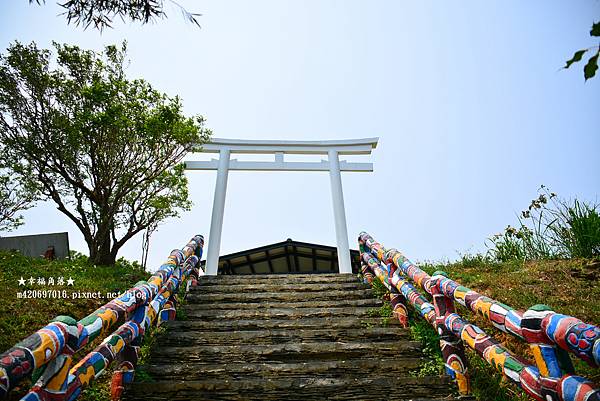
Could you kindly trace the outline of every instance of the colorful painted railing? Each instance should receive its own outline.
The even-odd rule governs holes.
[[[146,330],[154,324],[175,319],[176,295],[181,283],[186,283],[186,289],[195,284],[200,273],[198,267],[202,253],[204,241],[202,235],[196,235],[183,249],[172,251],[167,261],[146,281],[139,282],[132,288],[79,321],[67,316],[58,316],[49,324],[28,337],[0,356],[0,398],[5,396],[23,379],[31,376],[33,385],[30,390],[22,399],[27,401],[74,400],[91,381],[99,375],[114,361],[118,360],[118,366],[112,377],[111,395],[114,400],[120,398],[124,383],[132,382],[140,344]],[[96,338],[104,336],[117,324],[121,325],[99,345],[72,367],[73,356],[80,350]]]
[[[575,374],[569,353],[585,361],[592,367],[600,367],[600,328],[583,322],[577,318],[556,313],[544,305],[536,305],[526,311],[519,311],[465,287],[447,277],[446,273],[439,271],[430,276],[411,262],[396,249],[386,249],[363,231],[358,238],[361,255],[362,271],[365,281],[370,283],[377,277],[389,290],[394,314],[404,326],[408,326],[407,303],[411,304],[421,316],[434,326],[440,335],[440,343],[448,374],[456,380],[460,393],[469,394],[470,386],[467,366],[463,345],[467,345],[512,382],[518,386],[534,399],[541,401],[600,401],[600,390],[592,382]],[[497,329],[528,343],[535,359],[534,363],[514,354],[496,340],[455,312],[454,301],[486,319]],[[431,296],[432,302],[422,294],[419,289]]]

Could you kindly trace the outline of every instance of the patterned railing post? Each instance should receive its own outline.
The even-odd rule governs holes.
[[[132,383],[134,379],[135,369],[137,364],[140,345],[126,345],[118,358],[119,364],[117,368],[113,373],[111,384],[111,400],[116,401],[120,400],[126,384]]]
[[[542,399],[548,401],[560,401],[557,386],[558,382],[565,373],[572,374],[574,370],[570,359],[566,352],[558,348],[548,339],[543,330],[542,326],[542,322],[544,318],[554,313],[547,305],[535,305],[524,313],[521,320],[522,334],[525,340],[529,343],[531,351],[534,357],[540,376],[540,394]]]
[[[396,287],[392,286],[390,288],[390,301],[392,308],[393,312],[393,316],[397,318],[402,327],[406,328],[409,326],[408,319],[408,311],[404,297],[398,290]]]
[[[553,394],[558,394],[559,399],[570,401],[600,401],[600,390],[595,387],[594,383],[584,378],[574,375],[570,359],[563,354],[569,351],[593,367],[600,367],[600,328],[586,323],[574,317],[564,315],[553,312],[548,312],[541,321],[541,327],[546,339],[556,345],[557,359],[559,367],[567,374],[558,379],[550,377],[542,379],[542,390]],[[552,358],[546,358],[551,362]]]
[[[111,382],[111,400],[118,401],[122,394],[125,385],[133,382],[138,359],[138,354],[140,346],[146,332],[152,325],[151,319],[147,319],[150,307],[146,305],[143,306],[144,313],[136,314],[133,319],[140,329],[138,335],[133,338],[130,343],[125,343],[121,351],[117,354],[115,359],[119,363],[113,374]],[[74,368],[71,372],[77,372]]]
[[[393,316],[397,318],[402,327],[408,327],[408,311],[406,305],[406,300],[404,296],[396,287],[391,284],[390,279],[391,265],[386,266],[384,270],[377,259],[365,250],[364,244],[360,244],[361,250],[361,262],[363,274],[366,281],[371,284],[376,276],[384,284],[389,291],[389,299],[393,312]]]
[[[372,283],[375,278],[374,273],[370,267],[369,267],[368,263],[363,260],[364,255],[366,255],[363,245],[360,245],[360,256],[361,272],[363,276],[363,279],[365,283],[372,284]]]
[[[425,284],[433,298],[433,303],[435,310],[435,327],[440,337],[440,345],[447,373],[451,377],[456,381],[458,388],[460,394],[465,395],[470,392],[470,381],[468,375],[468,367],[464,347],[459,337],[446,328],[445,321],[447,316],[454,313],[454,305],[453,301],[445,296],[439,285],[439,280],[443,277],[447,276],[446,272],[436,271],[432,277]]]
[[[394,264],[392,260],[385,260],[385,264],[387,272],[387,278],[389,283],[390,293],[390,302],[392,306],[394,315],[399,321],[401,325],[405,328],[409,326],[408,320],[408,315],[407,300],[397,287],[392,284],[391,280],[397,268]]]
[[[419,270],[421,274],[421,278],[418,282],[426,291],[432,294],[434,306],[431,315],[425,315],[434,326],[440,337],[440,344],[445,362],[447,373],[454,379],[461,394],[468,394],[470,387],[467,369],[467,363],[463,346],[459,338],[444,326],[445,317],[449,314],[454,312],[454,306],[452,300],[446,298],[437,285],[437,278],[431,278],[425,273]],[[376,274],[381,281],[388,284],[391,294],[401,294],[402,302],[398,302],[399,318],[404,327],[408,327],[408,314],[405,303],[412,295],[413,304],[420,300],[420,305],[427,304],[426,300],[421,299],[415,289],[411,289],[409,284],[400,279],[400,273],[406,262],[398,251],[394,249],[387,250],[368,236],[361,235],[358,240],[360,249],[363,254],[362,260],[375,272],[382,270],[379,263],[386,263],[386,275]]]
[[[539,374],[536,368],[532,366],[525,360],[514,355],[496,340],[487,334],[477,326],[469,323],[457,314],[454,313],[447,316],[445,323],[446,327],[459,337],[473,350],[481,357],[512,382],[521,388],[535,399],[541,401],[540,395]]]
[[[78,330],[78,323],[75,319],[65,316],[60,316],[54,319],[54,321],[63,323],[68,328],[66,332],[71,334],[64,337],[65,344],[60,354],[45,365],[35,370],[32,375],[32,381],[33,385],[31,391],[41,392],[44,387],[50,392],[57,394],[62,394],[66,392],[66,386],[68,374],[72,363],[73,356],[78,348],[77,343],[80,337]]]

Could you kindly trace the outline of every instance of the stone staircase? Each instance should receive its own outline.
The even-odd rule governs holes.
[[[368,286],[358,282],[354,275],[325,274],[295,275],[266,275],[201,277],[199,285],[191,289],[183,309],[186,319],[167,323],[167,332],[159,336],[148,361],[141,368],[146,374],[138,374],[138,378],[147,380],[129,385],[124,395],[125,400],[370,400],[453,400],[454,386],[448,377],[414,377],[411,373],[424,361],[419,342],[412,341],[408,330],[400,328],[392,318],[387,326],[374,313],[383,303],[374,298]]]

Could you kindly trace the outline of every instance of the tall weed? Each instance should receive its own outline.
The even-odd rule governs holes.
[[[600,256],[600,206],[575,199],[571,201],[560,199],[546,187],[542,185],[539,190],[539,196],[530,203],[529,207],[520,214],[517,227],[507,226],[503,233],[497,234],[490,238],[487,243],[489,256],[501,262],[512,260],[534,260],[578,257],[589,258]]]
[[[557,241],[565,254],[573,258],[591,258],[600,256],[600,221],[599,206],[585,203],[575,199],[572,205],[561,203],[560,218],[564,223],[553,228],[554,234]]]

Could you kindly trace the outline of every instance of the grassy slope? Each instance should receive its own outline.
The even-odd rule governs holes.
[[[575,316],[589,323],[600,325],[600,287],[598,283],[600,276],[600,262],[587,260],[558,260],[552,261],[491,263],[480,257],[464,257],[462,262],[436,265],[431,264],[420,266],[430,274],[437,270],[442,270],[448,273],[449,277],[470,288],[517,309],[526,309],[536,304],[545,304],[550,306],[557,312]],[[507,383],[484,361],[471,351],[468,357],[470,363],[474,394],[480,400],[514,401],[529,400],[517,388]],[[514,352],[532,359],[526,345],[510,336],[502,334],[480,317],[476,317],[461,307],[460,313],[492,335]],[[575,364],[578,373],[600,382],[600,369],[592,369],[578,359]],[[436,336],[432,329],[431,335]]]
[[[106,298],[98,299],[63,299],[59,298],[17,299],[17,292],[27,289],[42,290],[67,290],[68,295],[74,292],[119,292],[129,289],[138,281],[146,279],[150,276],[136,265],[121,260],[115,267],[87,266],[85,256],[68,261],[46,261],[42,259],[35,259],[12,253],[0,252],[0,332],[0,352],[6,351],[15,344],[46,324],[59,315],[68,315],[80,320],[110,300]],[[66,279],[70,277],[74,278],[74,286],[28,285],[19,287],[18,280],[22,277],[26,279],[30,277],[57,278],[62,276]],[[106,399],[106,378],[101,384],[102,388],[95,386],[84,393],[83,400]],[[98,340],[76,355],[81,358],[102,340]],[[10,398],[15,400],[22,391],[13,391]]]

